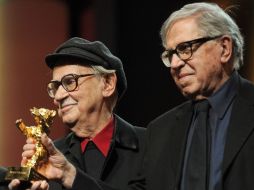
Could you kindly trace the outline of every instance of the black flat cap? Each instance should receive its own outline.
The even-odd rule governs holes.
[[[85,65],[96,65],[104,67],[106,69],[112,69],[116,70],[117,80],[117,88],[120,99],[127,88],[127,82],[125,74],[121,60],[112,54],[108,48],[100,41],[95,41],[91,42],[85,39],[75,37],[68,40],[59,46],[52,54],[48,54],[45,59],[47,65],[52,69],[57,65],[61,64],[60,60],[67,58],[76,58],[80,60],[82,65],[82,60]]]

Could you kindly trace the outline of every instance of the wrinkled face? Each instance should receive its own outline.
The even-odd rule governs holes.
[[[102,91],[103,87],[102,77],[98,75],[90,75],[92,76],[82,77],[78,79],[78,86],[73,92],[67,92],[61,84],[55,94],[54,103],[58,108],[58,113],[64,123],[71,127],[75,126],[77,122],[81,124],[82,122],[86,122],[93,113],[99,110],[103,100],[103,95]],[[62,77],[69,74],[74,74],[78,75],[94,73],[93,69],[89,67],[77,65],[61,65],[63,66],[58,66],[53,69],[53,76],[52,81],[61,81]]]
[[[192,55],[190,59],[184,61],[179,58],[176,54],[173,54],[170,71],[173,78],[176,84],[181,91],[184,96],[194,99],[201,99],[205,97],[209,96],[213,93],[225,82],[226,78],[224,72],[223,65],[225,61],[222,57],[223,51],[223,47],[220,42],[221,38],[208,41],[199,46],[197,44],[193,46],[194,50]],[[184,42],[204,37],[207,36],[202,35],[193,17],[176,21],[169,29],[166,36],[166,49],[175,49],[178,44]]]

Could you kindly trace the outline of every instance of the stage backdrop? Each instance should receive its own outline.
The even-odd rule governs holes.
[[[19,165],[21,158],[22,147],[25,141],[25,137],[15,126],[16,119],[22,118],[28,126],[35,124],[34,120],[30,113],[29,109],[33,107],[44,107],[54,109],[52,101],[48,96],[46,90],[46,84],[51,78],[51,74],[44,62],[44,56],[49,52],[53,51],[56,46],[67,38],[67,14],[66,7],[61,3],[57,1],[34,0],[18,1],[14,1],[1,2],[0,11],[0,17],[1,21],[0,30],[0,58],[1,76],[0,83],[1,91],[0,126],[0,136],[1,134],[0,144],[1,148],[0,153],[0,165],[9,166]],[[54,139],[66,132],[64,128],[56,118],[51,135]]]

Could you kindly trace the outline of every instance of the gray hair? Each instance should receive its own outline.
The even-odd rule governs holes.
[[[107,75],[112,74],[116,72],[116,70],[109,69],[105,69],[104,67],[96,65],[91,65],[91,68],[94,70],[95,74],[103,75]],[[116,89],[112,96],[112,111],[116,105],[118,98],[118,92]]]
[[[104,67],[96,65],[91,65],[91,67],[95,72],[97,74],[111,74],[116,72],[116,70],[112,70],[106,69]]]
[[[244,40],[239,28],[233,19],[222,9],[217,5],[213,3],[191,3],[193,4],[188,4],[183,7],[179,10],[172,13],[167,19],[162,26],[160,33],[162,41],[163,46],[166,47],[166,36],[167,32],[174,23],[179,20],[186,18],[190,16],[197,16],[197,23],[201,33],[210,37],[221,35],[227,35],[231,37],[233,42],[233,66],[237,71],[243,64],[243,52]]]

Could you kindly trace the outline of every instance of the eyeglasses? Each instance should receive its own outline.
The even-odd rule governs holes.
[[[94,74],[85,74],[81,75],[73,74],[69,74],[64,76],[61,78],[61,81],[52,81],[48,83],[47,87],[47,91],[48,93],[51,98],[55,98],[55,95],[60,85],[64,86],[63,87],[67,92],[71,92],[75,90],[78,86],[78,79],[82,77],[86,77],[96,75]]]
[[[210,37],[205,37],[196,39],[178,44],[175,49],[172,49],[166,50],[162,53],[161,58],[166,67],[171,67],[171,63],[173,55],[174,54],[176,54],[181,60],[185,61],[191,58],[193,54],[193,52],[197,50],[201,45],[208,41],[213,40],[222,36],[223,35],[218,35],[220,36]],[[193,48],[193,45],[197,45],[194,50]]]

